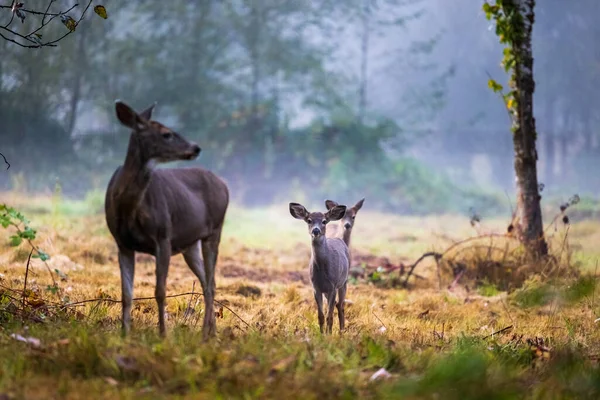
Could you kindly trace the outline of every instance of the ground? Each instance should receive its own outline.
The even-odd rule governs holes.
[[[124,340],[120,335],[120,302],[92,302],[73,304],[87,299],[120,299],[120,284],[116,248],[107,229],[101,209],[101,194],[91,195],[84,202],[67,201],[58,196],[34,197],[4,192],[0,201],[21,210],[38,232],[34,243],[51,256],[48,262],[60,290],[49,290],[52,280],[46,266],[38,259],[32,259],[27,277],[27,299],[22,300],[30,245],[10,246],[11,227],[3,231],[0,241],[0,399],[25,398],[288,398],[442,398],[447,399],[508,398],[599,398],[600,372],[596,362],[600,353],[599,304],[594,292],[600,223],[584,219],[567,227],[561,222],[547,229],[557,268],[542,268],[541,274],[526,273],[524,287],[501,291],[490,279],[467,273],[448,289],[454,277],[447,264],[441,263],[441,286],[433,258],[418,265],[406,288],[402,286],[407,267],[426,251],[444,252],[453,242],[489,232],[505,233],[508,219],[483,220],[475,229],[464,216],[405,217],[368,211],[367,203],[357,217],[352,246],[356,270],[363,264],[373,268],[350,283],[347,298],[347,328],[340,336],[336,315],[333,336],[319,334],[316,310],[308,278],[309,238],[305,224],[290,217],[286,204],[251,211],[232,205],[228,213],[217,269],[218,338],[204,344],[201,339],[203,302],[199,295],[187,294],[168,299],[168,338],[158,338],[155,301],[142,299],[134,304],[132,335]],[[180,255],[173,257],[168,279],[168,296],[201,290]],[[501,262],[507,262],[509,239],[487,236],[455,248],[475,264],[481,248],[488,253],[506,249]],[[135,281],[135,297],[152,297],[154,289],[154,258],[138,254]],[[579,273],[555,274],[556,269],[566,269],[569,263]]]

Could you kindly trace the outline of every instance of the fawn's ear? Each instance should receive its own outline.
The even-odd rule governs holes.
[[[304,220],[308,216],[308,212],[305,208],[305,207],[298,203],[292,203],[289,203],[289,209],[290,213],[294,218]]]
[[[157,104],[157,102],[155,102],[152,104],[147,108],[138,114],[141,116],[141,117],[148,121],[150,121],[152,116],[153,111]]]
[[[328,211],[325,215],[326,219],[332,221],[334,221],[339,220],[343,218],[346,212],[346,206],[344,205],[337,205]]]
[[[330,200],[326,200],[325,203],[327,210],[331,210],[334,207],[338,205],[339,204],[334,201]]]
[[[359,211],[363,205],[365,198],[362,199],[356,203],[353,207],[355,211]]]
[[[122,124],[130,128],[135,131],[138,131],[144,128],[147,124],[147,120],[143,118],[130,107],[126,104],[119,100],[117,100],[115,104],[116,113],[117,117]]]

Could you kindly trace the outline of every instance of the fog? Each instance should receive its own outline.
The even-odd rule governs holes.
[[[489,215],[508,212],[507,198],[514,197],[514,172],[510,120],[501,97],[487,86],[491,77],[506,86],[509,77],[500,65],[503,48],[481,9],[483,0],[430,0],[264,1],[239,0],[190,2],[152,0],[123,2],[107,0],[108,20],[89,11],[74,31],[54,47],[24,48],[0,37],[0,150],[12,167],[0,172],[0,189],[49,194],[59,184],[64,194],[79,198],[91,190],[103,192],[113,170],[124,161],[130,132],[116,120],[114,102],[119,98],[140,111],[156,100],[155,119],[203,147],[198,160],[173,163],[164,166],[199,166],[210,169],[227,180],[234,202],[250,207],[301,201],[320,208],[327,197],[349,205],[366,196],[369,208],[404,214],[467,213],[470,207]],[[544,184],[543,198],[555,203],[574,194],[597,198],[600,185],[598,174],[600,146],[598,138],[600,63],[600,30],[593,17],[593,0],[547,0],[537,2],[534,32],[535,113],[538,133],[539,178]],[[63,35],[66,28],[56,19],[43,28],[45,38]],[[9,26],[15,32],[26,32],[40,22],[32,17]],[[6,26],[11,17],[10,9],[0,8],[0,26]],[[68,8],[68,0],[52,5],[54,13]],[[70,13],[77,19],[83,10],[81,5]]]

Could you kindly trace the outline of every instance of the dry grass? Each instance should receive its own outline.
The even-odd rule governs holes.
[[[169,337],[163,341],[156,336],[156,307],[154,301],[137,301],[133,311],[134,334],[126,340],[119,338],[120,304],[89,303],[60,312],[48,307],[44,322],[22,322],[10,312],[11,296],[18,297],[16,292],[0,291],[0,392],[15,398],[156,398],[168,395],[191,398],[313,398],[328,396],[339,398],[392,398],[402,395],[412,398],[455,398],[588,397],[600,391],[600,374],[593,358],[600,354],[599,310],[594,278],[529,279],[524,288],[506,294],[488,281],[467,274],[452,290],[438,290],[434,261],[426,261],[415,270],[422,278],[407,288],[389,288],[363,280],[348,286],[347,329],[341,338],[334,324],[334,337],[321,337],[306,268],[310,250],[305,226],[289,217],[285,203],[278,207],[248,211],[232,206],[227,218],[217,271],[217,299],[237,314],[225,309],[218,321],[219,339],[204,345],[200,340],[202,301],[197,295],[170,298],[167,306]],[[44,290],[51,281],[44,266],[33,259],[27,285],[44,302],[72,302],[98,297],[121,298],[116,248],[106,228],[103,215],[90,213],[97,208],[97,200],[80,203],[3,194],[0,200],[21,209],[39,230],[36,243],[52,256],[50,266],[65,275],[59,283],[61,290],[57,296]],[[450,243],[476,234],[466,217],[448,216],[421,218],[383,215],[365,210],[359,214],[352,243],[355,256],[384,256],[393,264],[408,264],[427,250],[443,251]],[[569,253],[581,271],[594,272],[600,223],[584,221],[570,227],[569,248],[564,248],[564,227],[559,227],[550,242],[564,260]],[[8,231],[0,235],[0,284],[17,291],[23,288],[27,247],[13,248],[7,244]],[[168,280],[168,295],[199,289],[181,256],[173,257]],[[135,297],[154,296],[154,258],[139,254],[136,268]],[[460,257],[468,263],[495,246],[505,250],[509,240],[487,238],[470,244]],[[370,383],[368,378],[381,367],[393,374],[390,379]],[[15,333],[40,339],[41,347],[19,342],[9,336]],[[486,221],[485,230],[504,232],[505,221]],[[453,279],[448,268],[444,270],[444,287]],[[526,341],[544,339],[544,344]]]

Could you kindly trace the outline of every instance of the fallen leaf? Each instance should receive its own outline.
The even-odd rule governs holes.
[[[101,5],[98,5],[94,7],[94,12],[102,18],[105,19],[107,19],[107,13],[105,7]]]
[[[391,375],[385,368],[381,368],[373,374],[370,378],[369,380],[372,381],[376,380],[381,378],[386,379],[391,377]]]

